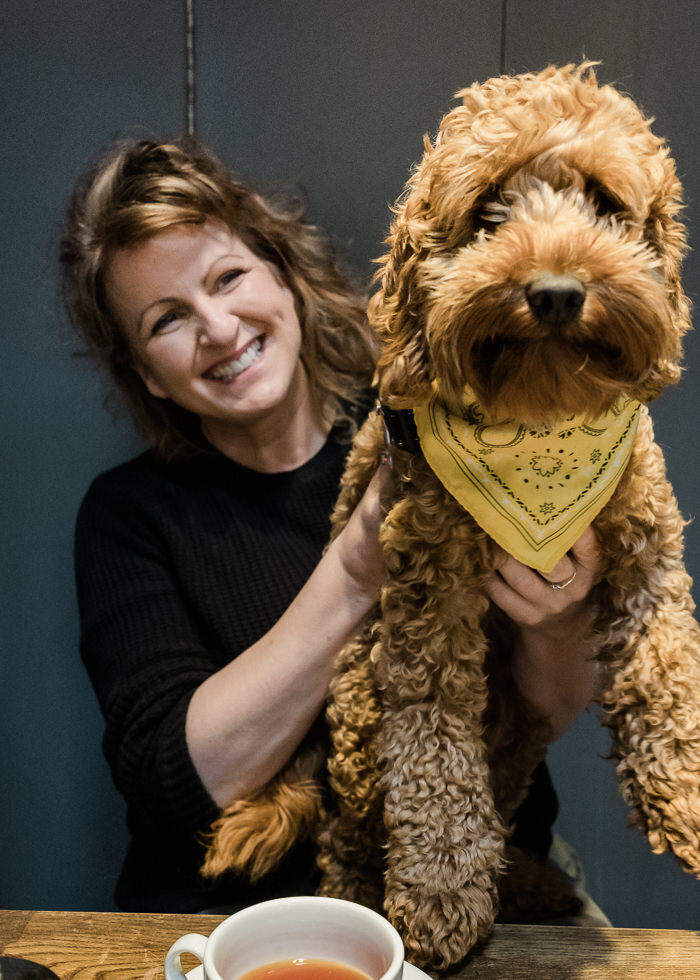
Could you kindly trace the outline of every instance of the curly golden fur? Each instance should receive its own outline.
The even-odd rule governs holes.
[[[623,395],[647,403],[678,378],[682,336],[691,324],[678,272],[685,247],[680,185],[667,149],[632,100],[597,82],[591,63],[488,81],[465,89],[417,166],[397,207],[371,312],[382,346],[376,377],[384,405],[407,410],[427,401],[436,381],[448,407],[458,412],[465,383],[475,391],[484,410],[537,426],[580,413],[595,419]],[[380,604],[340,659],[328,712],[333,745],[329,763],[331,791],[319,834],[324,892],[382,907],[402,934],[411,962],[440,969],[458,961],[489,933],[500,906],[545,915],[549,890],[530,871],[507,873],[509,825],[548,742],[548,726],[518,694],[509,672],[509,626],[484,595],[483,580],[501,560],[498,548],[441,485],[421,454],[393,450],[394,487],[381,533],[387,571]],[[593,594],[604,722],[610,729],[622,794],[655,852],[671,849],[686,870],[700,875],[700,636],[683,559],[683,525],[645,407],[630,461],[610,502],[593,523],[602,554],[602,577]],[[376,468],[384,448],[382,419],[373,416],[355,439],[334,521],[336,530],[343,525]],[[233,820],[233,837],[220,835],[213,847],[228,866],[244,867]],[[268,853],[263,816],[255,841],[258,854]],[[554,316],[548,304],[553,292],[570,306]],[[305,776],[314,768],[307,754]]]

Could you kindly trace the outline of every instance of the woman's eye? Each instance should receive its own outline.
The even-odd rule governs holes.
[[[163,332],[181,319],[181,315],[175,311],[170,311],[157,319],[151,328],[150,332],[150,336],[155,336]]]
[[[238,268],[226,271],[219,277],[218,282],[221,289],[231,285],[241,278],[245,270]]]

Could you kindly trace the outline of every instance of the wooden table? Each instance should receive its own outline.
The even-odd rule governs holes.
[[[692,980],[700,979],[700,932],[672,930],[603,929],[564,927],[499,925],[486,947],[471,956],[465,965],[449,974],[455,980]],[[200,932],[208,936],[223,917],[217,916],[66,912],[0,911],[0,953],[33,960],[51,968],[63,980],[163,980],[163,962],[167,951],[176,938],[188,932]],[[194,959],[191,965],[182,958],[187,971],[196,965]]]

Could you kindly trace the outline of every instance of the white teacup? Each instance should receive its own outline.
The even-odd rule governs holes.
[[[358,904],[338,899],[315,896],[300,896],[276,899],[248,907],[227,918],[215,928],[209,937],[194,933],[183,936],[172,945],[165,959],[165,980],[185,980],[179,956],[185,951],[194,955],[203,963],[204,980],[238,980],[251,971],[270,964],[298,959],[330,961],[359,970],[374,980],[403,980],[404,948],[399,935],[389,922],[377,913]]]

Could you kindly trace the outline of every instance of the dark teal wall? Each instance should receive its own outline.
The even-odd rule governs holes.
[[[92,476],[139,448],[125,421],[111,419],[97,375],[71,355],[72,339],[58,312],[54,273],[57,230],[70,187],[86,159],[115,136],[146,132],[173,134],[185,128],[185,0],[3,0],[0,10],[2,117],[0,167],[4,243],[1,260],[4,379],[0,389],[3,440],[0,465],[2,583],[0,589],[0,788],[0,907],[107,909],[125,838],[122,807],[100,753],[101,721],[79,661],[71,560],[72,529],[77,506]],[[700,7],[695,0],[590,0],[584,5],[554,0],[298,0],[196,0],[197,129],[238,171],[260,182],[293,181],[309,191],[314,218],[334,231],[359,270],[368,277],[387,226],[389,208],[422,148],[422,133],[434,130],[457,88],[500,71],[504,25],[506,69],[517,71],[587,57],[603,60],[600,77],[619,82],[657,119],[656,130],[669,137],[686,185],[694,241],[700,219],[700,109]],[[591,890],[616,925],[698,928],[700,886],[667,860],[653,856],[637,832],[626,828],[605,738],[594,716],[586,716],[552,749],[552,766],[561,801],[560,829],[584,856]],[[700,497],[694,434],[700,354],[698,337],[689,338],[685,380],[653,408],[658,432],[683,511],[694,517]],[[700,529],[688,529],[688,565],[700,575]],[[686,282],[695,297],[700,287],[697,258],[689,258]]]

